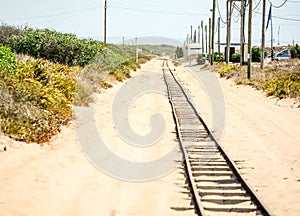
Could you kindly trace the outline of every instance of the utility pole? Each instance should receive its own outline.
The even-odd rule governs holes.
[[[203,19],[201,22],[201,26],[202,40],[202,54],[204,54],[204,32]]]
[[[208,38],[207,29],[207,25],[205,25],[205,43],[206,51],[206,55],[208,52]]]
[[[136,61],[138,64],[138,49],[137,40],[138,38],[136,36],[135,40],[136,52]]]
[[[193,42],[196,43],[197,43],[197,32],[195,28],[194,33],[194,38]]]
[[[212,25],[211,32],[212,30],[211,35],[212,33],[211,38],[211,51],[212,55],[211,60],[211,65],[215,64],[214,63],[214,44],[215,28],[215,21],[216,5],[216,0],[213,0],[212,18]]]
[[[107,0],[105,0],[104,11],[104,44],[108,43],[107,42]]]
[[[270,2],[270,6],[268,18],[268,25],[267,23],[268,27],[270,23],[271,27],[271,57],[272,61],[274,60],[274,56],[273,43],[273,24],[272,19],[273,21],[272,12],[272,2]]]
[[[278,46],[280,46],[280,27],[279,25],[278,32]]]
[[[241,66],[244,65],[245,59],[244,60],[245,48],[245,36],[244,38],[245,34],[245,0],[241,0],[241,11],[240,13],[241,17],[241,21],[240,25],[241,23],[240,32],[240,54],[241,52],[240,64]]]
[[[252,14],[253,0],[249,0],[249,9],[248,26],[248,63],[247,78],[250,79],[251,77],[252,67],[251,69],[252,57]]]
[[[190,32],[191,30],[190,35],[190,40],[192,44],[193,42],[193,28],[191,24],[190,29],[191,27]]]
[[[262,69],[264,68],[265,46],[265,23],[266,7],[266,0],[263,0],[263,5],[262,20],[262,31],[261,52],[262,50],[261,55],[261,63],[260,68]]]
[[[218,54],[219,56],[221,52],[220,49],[220,42],[221,44],[220,39],[221,25],[221,19],[219,16],[218,21]]]
[[[211,42],[212,36],[211,38],[212,34],[212,29],[211,18],[209,18],[209,43],[208,44],[209,52],[208,57],[209,55],[209,61],[212,66],[212,57],[211,57],[212,55],[211,50],[212,52],[211,46],[212,42],[211,44],[212,40]]]
[[[232,7],[232,0],[227,0],[227,32],[226,49],[226,64],[229,64],[230,57],[230,53],[231,37],[231,23]]]
[[[201,34],[200,29],[200,25],[198,25],[198,44],[200,44],[200,36]]]

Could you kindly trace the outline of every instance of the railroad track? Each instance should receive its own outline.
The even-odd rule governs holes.
[[[191,101],[186,91],[175,77],[172,71],[169,67],[167,60],[163,60],[163,69],[164,79],[167,86],[169,99],[173,112],[178,138],[183,155],[187,178],[189,182],[189,188],[193,199],[196,212],[201,216],[216,215],[262,215],[267,216],[272,214],[258,197],[254,191],[241,175],[238,169],[234,163],[219,144],[203,120],[198,113]]]

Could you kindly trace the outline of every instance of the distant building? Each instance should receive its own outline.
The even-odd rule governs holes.
[[[202,51],[201,44],[195,43],[191,43],[189,44],[185,44],[184,47],[184,56],[187,57],[193,55],[197,55],[201,53],[202,53]]]

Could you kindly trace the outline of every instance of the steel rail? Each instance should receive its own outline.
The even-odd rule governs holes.
[[[167,80],[166,74],[165,70],[164,65],[166,65],[172,77],[178,86],[184,97],[205,129],[208,134],[210,138],[216,145],[218,149],[226,161],[231,170],[235,175],[235,176],[239,182],[251,198],[251,200],[255,205],[258,211],[262,214],[266,216],[271,216],[273,215],[269,209],[259,197],[239,171],[233,160],[230,158],[224,149],[219,143],[204,121],[199,114],[180,83],[179,82],[170,68],[167,60],[164,60],[162,67],[163,67],[164,80],[166,84],[167,88],[169,101],[171,105],[174,119],[176,125],[176,129],[181,150],[182,150],[184,161],[187,171],[188,179],[190,183],[191,188],[197,211],[201,216],[206,216],[204,207],[201,202],[201,198],[198,191],[196,183],[193,177],[193,174],[187,151],[183,144],[183,140],[182,135],[180,129],[179,122],[174,103],[172,97],[172,95],[169,84]]]

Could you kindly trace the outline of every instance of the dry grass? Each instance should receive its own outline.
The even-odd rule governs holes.
[[[264,90],[268,96],[275,96],[281,98],[294,98],[300,101],[300,59],[294,59],[290,60],[269,62],[268,61],[264,69],[260,69],[260,63],[253,63],[251,79],[247,79],[247,66],[241,66],[238,64],[227,65],[222,63],[214,65],[214,71],[218,72],[221,77],[230,78],[234,79],[235,83],[238,84],[250,85],[258,89]]]

